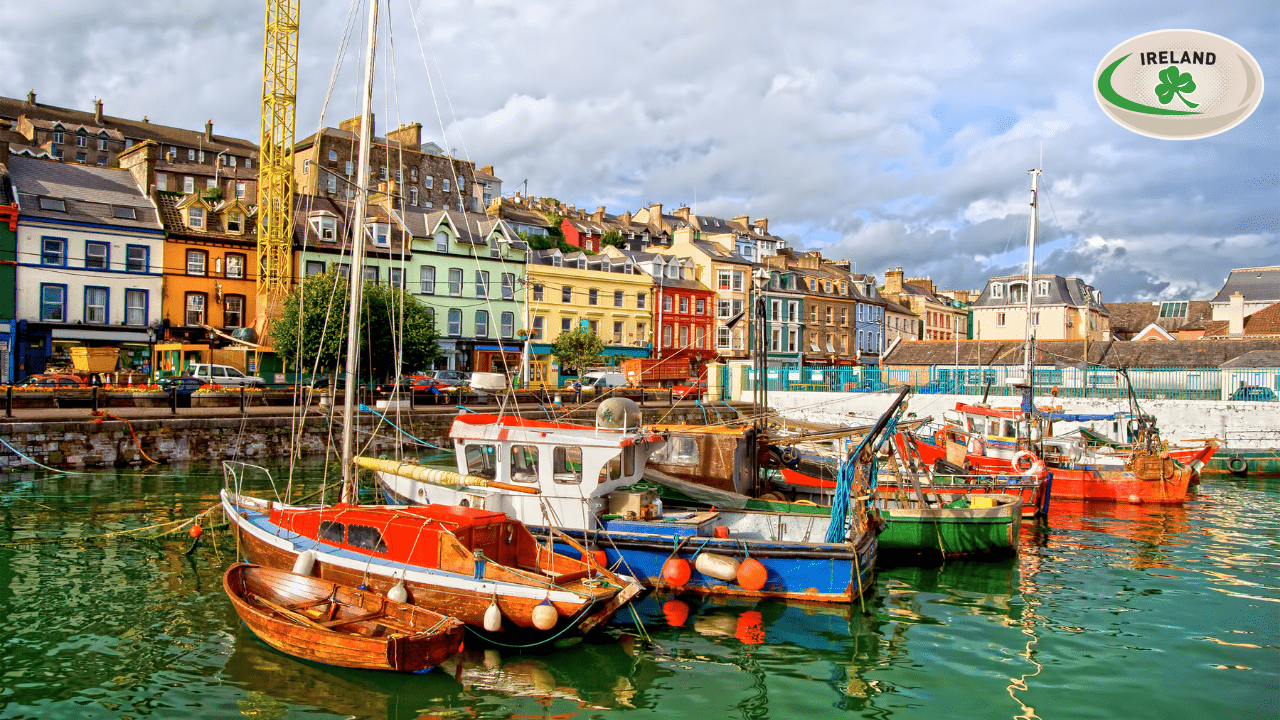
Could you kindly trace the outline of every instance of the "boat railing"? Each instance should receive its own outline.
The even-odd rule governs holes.
[[[240,461],[222,461],[224,481],[224,486],[235,495],[238,504],[242,495],[242,488],[247,476],[252,472],[260,473],[268,480],[278,503],[284,504],[281,499],[273,477],[269,470],[262,466]]]

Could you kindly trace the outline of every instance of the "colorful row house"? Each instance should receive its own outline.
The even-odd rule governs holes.
[[[579,252],[564,254],[559,249],[531,251],[526,268],[526,299],[530,321],[530,386],[559,386],[562,380],[560,370],[552,353],[552,346],[558,336],[580,327],[597,335],[604,343],[603,358],[607,364],[616,364],[626,358],[650,358],[654,317],[653,279],[628,258],[617,259],[609,254],[589,255]]]
[[[706,364],[717,357],[713,347],[715,322],[716,293],[695,278],[696,267],[692,259],[626,250],[610,246],[604,249],[607,254],[619,261],[629,260],[642,272],[651,278],[653,285],[654,336],[650,341],[653,346],[652,357],[678,367],[690,377],[704,376]]]

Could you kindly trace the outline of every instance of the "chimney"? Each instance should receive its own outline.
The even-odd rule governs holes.
[[[673,215],[680,218],[690,222],[690,208],[687,206],[683,206],[673,211]]]
[[[10,150],[9,149],[9,143],[1,138],[0,141],[0,168],[7,168]],[[0,197],[0,203],[7,202],[10,198],[4,198]]]
[[[693,228],[689,226],[685,226],[675,230],[673,234],[673,243],[684,242],[693,242],[694,232]]]
[[[1228,331],[1231,336],[1242,336],[1244,333],[1244,297],[1238,290],[1230,298],[1228,322]]]
[[[407,125],[400,125],[396,130],[392,131],[387,134],[387,140],[400,142],[403,146],[416,149],[421,146],[421,123],[412,123]]]
[[[651,223],[655,223],[661,226],[661,218],[663,214],[663,205],[659,203],[657,204],[653,204],[649,206],[650,215],[649,219]]]
[[[597,210],[591,215],[591,219],[596,222],[604,222],[605,206],[598,206]]]
[[[358,137],[360,133],[361,117],[356,115],[355,117],[344,120],[339,123],[339,129],[345,131],[349,132]],[[376,118],[371,112],[371,137],[374,135],[376,127]]]
[[[213,124],[210,118],[206,123],[205,130],[205,142],[212,142],[213,138]]]
[[[633,217],[629,210],[628,210],[623,213],[624,214],[618,218],[625,225],[630,225]]]
[[[758,218],[754,221],[753,225],[760,230],[761,234],[768,234],[768,218]]]
[[[160,151],[160,146],[152,140],[146,140],[120,153],[118,157],[119,168],[130,172],[138,185],[146,195],[150,195],[155,183],[155,164]]]
[[[903,286],[903,270],[900,266],[895,268],[886,270],[884,292],[887,294],[898,294],[902,292]]]
[[[27,104],[30,106],[36,106],[36,94],[33,88],[29,92],[27,96]]]
[[[485,166],[480,168],[479,172],[490,175],[494,175],[493,165]]]
[[[96,99],[94,105],[94,120],[97,125],[101,126],[103,123],[103,103],[101,99]]]

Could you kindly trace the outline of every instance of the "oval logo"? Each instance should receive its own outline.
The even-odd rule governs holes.
[[[1095,73],[1095,97],[1102,110],[1120,125],[1134,132],[1153,138],[1180,140],[1204,138],[1224,132],[1243,122],[1257,107],[1263,95],[1263,76],[1259,64],[1245,49],[1227,38],[1198,30],[1160,30],[1136,36],[1118,45],[1104,57]]]

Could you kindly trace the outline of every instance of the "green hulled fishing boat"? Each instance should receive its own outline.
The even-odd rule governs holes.
[[[987,494],[981,495],[930,493],[917,497],[907,493],[886,493],[883,489],[874,504],[884,521],[884,528],[879,537],[881,555],[914,555],[951,557],[988,554],[1004,556],[1016,552],[1021,527],[1022,503],[1020,496],[1009,494]]]

